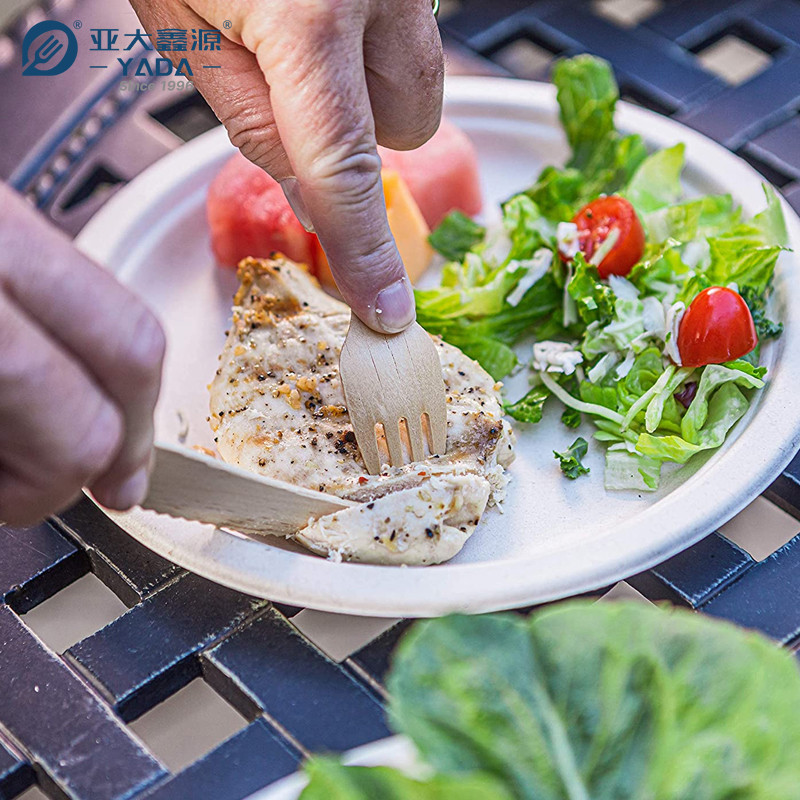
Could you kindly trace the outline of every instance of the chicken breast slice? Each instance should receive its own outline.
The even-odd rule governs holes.
[[[338,371],[338,360],[349,322],[350,308],[326,294],[303,268],[280,256],[269,260],[245,259],[239,266],[240,287],[234,299],[232,323],[210,391],[210,421],[222,459],[258,473],[359,502],[360,506],[313,521],[292,537],[317,553],[333,558],[376,563],[432,564],[447,560],[457,553],[475,528],[487,505],[499,504],[507,488],[506,468],[513,459],[513,431],[503,419],[499,386],[477,363],[434,336],[443,369],[448,405],[447,454],[398,468],[386,467],[377,477],[367,474],[348,416]]]

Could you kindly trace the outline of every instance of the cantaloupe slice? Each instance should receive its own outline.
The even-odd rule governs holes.
[[[410,280],[414,282],[419,278],[429,265],[433,252],[428,242],[429,229],[405,182],[397,171],[384,169],[382,173],[383,186],[389,224]],[[317,253],[315,259],[315,274],[324,285],[335,286],[325,254],[317,242]]]

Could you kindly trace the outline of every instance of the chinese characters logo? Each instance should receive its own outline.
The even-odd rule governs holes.
[[[196,51],[221,51],[222,33],[216,29],[186,29],[166,28],[157,30],[152,36],[138,28],[132,33],[125,33],[116,28],[91,28],[89,52],[121,52],[129,57],[116,57],[124,76],[173,75],[190,77],[194,74],[189,60],[181,54]],[[61,74],[74,64],[78,53],[78,42],[74,32],[60,21],[43,21],[33,25],[23,40],[23,75],[51,76]],[[155,50],[165,54],[178,54],[170,58],[156,58],[154,67],[146,53]],[[89,69],[109,69],[109,64],[90,64]],[[220,69],[218,65],[200,64],[203,69]],[[79,30],[83,25],[77,20],[73,26]]]

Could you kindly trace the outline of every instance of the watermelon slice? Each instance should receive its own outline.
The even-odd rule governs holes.
[[[208,189],[207,210],[213,252],[220,265],[234,267],[244,256],[267,257],[274,251],[280,251],[293,260],[305,263],[315,270],[320,252],[315,235],[307,233],[296,218],[276,181],[237,152],[225,164]],[[450,210],[457,209],[469,215],[477,214],[482,207],[476,153],[467,136],[452,123],[443,118],[440,129],[425,145],[413,151],[396,151],[379,148],[385,170],[397,172],[418,206],[427,225],[433,229]]]
[[[277,250],[293,260],[313,266],[316,243],[316,236],[305,231],[291,209],[278,182],[261,169],[237,152],[224,165],[209,187],[206,206],[211,235],[212,250],[217,261],[222,266],[235,267],[240,260],[248,256],[265,258]]]

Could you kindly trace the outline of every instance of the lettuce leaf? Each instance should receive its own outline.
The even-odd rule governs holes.
[[[609,322],[614,315],[614,296],[613,292],[607,283],[601,281],[596,267],[587,264],[583,255],[580,251],[573,260],[573,275],[567,287],[568,292],[575,302],[576,309],[579,317],[586,324],[596,322],[601,325]]]
[[[614,123],[614,113],[619,94],[610,65],[599,58],[583,55],[557,62],[553,70],[552,81],[556,87],[561,122],[573,154],[567,166],[584,171],[595,159],[597,152],[605,148],[608,141],[618,136]]]
[[[511,241],[511,246],[507,260],[529,259],[541,247],[555,248],[555,229],[542,215],[537,205],[531,198],[523,193],[512,198],[503,205],[503,225]]]
[[[542,800],[794,800],[800,780],[800,762],[795,754],[800,743],[800,679],[794,657],[766,639],[704,616],[642,604],[570,602],[524,617],[517,615],[454,616],[417,623],[397,648],[389,680],[390,718],[395,729],[409,736],[428,762],[441,773],[466,776],[478,769],[497,777],[517,799]],[[727,664],[724,680],[720,680],[720,664]]]
[[[762,187],[766,198],[767,204],[763,211],[753,217],[752,224],[760,230],[764,240],[768,244],[778,245],[782,247],[788,247],[788,234],[782,208],[781,203],[774,189],[763,182]]]
[[[538,423],[542,419],[544,403],[551,394],[544,386],[536,386],[529,391],[526,395],[514,403],[504,403],[504,413],[519,421],[527,423]]]
[[[626,449],[614,449],[610,447],[606,452],[606,459],[604,481],[605,488],[610,491],[628,490],[645,491],[655,491],[659,486],[662,461],[658,459],[631,452]]]
[[[636,449],[639,453],[658,459],[684,463],[693,455],[699,452],[720,447],[732,427],[748,410],[750,402],[733,381],[720,385],[708,401],[703,400],[702,427],[696,429],[696,422],[687,426],[688,433],[681,435],[654,436],[648,433],[641,433],[637,442]],[[685,421],[696,402],[696,398],[685,417]]]
[[[491,303],[486,302],[481,310],[497,309],[495,313],[476,314],[477,303],[470,306],[471,316],[459,305],[462,289],[443,287],[424,291],[416,290],[417,306],[417,322],[432,334],[439,335],[477,361],[498,381],[506,376],[519,362],[511,347],[524,336],[543,331],[541,338],[546,339],[564,332],[558,320],[563,293],[556,285],[551,273],[547,273],[528,290],[516,306],[509,305],[505,300],[506,295],[493,297]]]
[[[680,178],[684,165],[685,145],[681,143],[649,155],[638,167],[623,193],[640,215],[647,214],[663,207],[677,203],[682,193]]]
[[[553,72],[553,82],[556,86],[560,117],[571,151],[571,156],[564,168],[546,167],[540,174],[535,184],[524,193],[535,201],[542,214],[553,222],[571,219],[577,209],[602,193],[614,193],[627,184],[647,155],[643,141],[639,135],[622,136],[614,126],[614,112],[619,95],[610,64],[603,60],[585,54],[557,62]]]
[[[745,388],[761,388],[764,384],[762,380],[754,374],[752,366],[745,362],[741,362],[742,367],[734,367],[719,365],[709,365],[703,368],[694,399],[683,417],[681,425],[681,431],[683,438],[692,443],[699,443],[700,432],[706,424],[711,413],[711,400],[716,396],[718,387],[733,382]],[[728,392],[725,396],[729,396],[733,393]],[[737,409],[739,404],[737,399]]]
[[[485,227],[477,223],[459,211],[451,211],[441,222],[428,238],[432,247],[447,259],[453,261],[461,261],[472,248],[483,240],[486,232]]]

